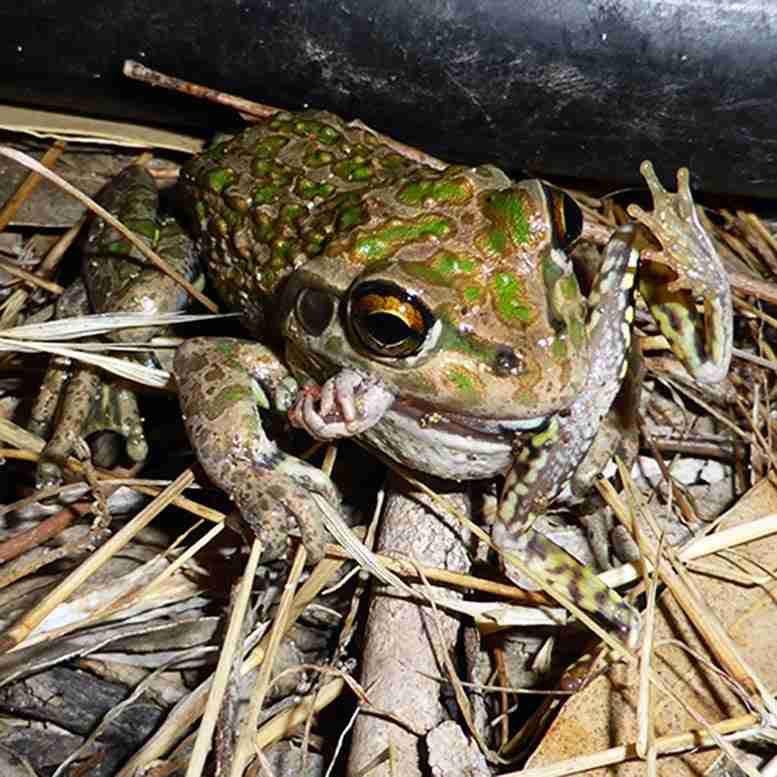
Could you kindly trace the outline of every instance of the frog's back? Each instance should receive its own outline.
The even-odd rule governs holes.
[[[286,276],[323,251],[334,236],[342,236],[367,220],[362,194],[411,175],[423,166],[385,145],[367,129],[350,126],[333,114],[320,111],[307,111],[293,114],[282,112],[260,122],[187,162],[182,169],[179,191],[181,205],[199,243],[216,290],[230,308],[242,311],[249,329],[262,327],[264,306]]]

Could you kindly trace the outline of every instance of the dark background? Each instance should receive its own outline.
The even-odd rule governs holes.
[[[640,160],[651,157],[667,184],[679,164],[691,166],[694,185],[710,191],[771,197],[777,193],[777,3],[766,0],[612,0],[601,2],[558,0],[167,0],[79,2],[29,0],[0,7],[0,97],[2,101],[196,128],[222,129],[235,122],[234,115],[197,101],[126,81],[120,73],[123,59],[131,58],[168,73],[279,107],[321,106],[349,118],[358,117],[379,130],[454,162],[497,162],[510,171],[635,183]]]

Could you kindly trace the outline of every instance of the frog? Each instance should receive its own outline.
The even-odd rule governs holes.
[[[639,613],[595,575],[532,526],[564,488],[590,467],[597,436],[627,372],[637,286],[672,349],[695,379],[712,383],[724,379],[732,355],[731,291],[721,261],[696,212],[686,170],[678,172],[678,193],[666,192],[648,162],[641,167],[654,201],[653,213],[631,209],[635,221],[613,229],[591,287],[583,293],[570,252],[586,226],[582,210],[571,195],[541,179],[513,180],[496,165],[435,164],[368,129],[324,111],[278,112],[213,145],[182,165],[174,200],[183,229],[178,233],[169,217],[158,217],[154,183],[143,167],[129,167],[106,195],[112,210],[151,245],[172,244],[177,269],[190,280],[200,278],[199,256],[217,296],[239,316],[251,338],[193,337],[176,349],[173,367],[185,428],[200,464],[211,481],[227,493],[269,560],[286,556],[290,534],[298,530],[311,562],[324,556],[326,537],[316,495],[339,510],[339,491],[321,470],[282,450],[263,428],[261,412],[272,410],[320,441],[354,437],[407,468],[458,481],[503,477],[501,495],[490,517],[493,545],[509,558],[512,554],[583,609],[603,619],[627,645],[637,644]],[[113,229],[97,220],[90,232],[78,305],[97,310],[179,310],[187,304],[186,294],[130,250]],[[38,472],[48,484],[60,476],[62,458],[87,429],[110,428],[125,436],[129,455],[142,460],[146,444],[135,408],[100,414],[85,408],[111,406],[91,373],[89,387],[77,389],[82,424],[70,423],[43,452]],[[38,429],[52,428],[57,393],[66,380],[60,367],[33,413]]]

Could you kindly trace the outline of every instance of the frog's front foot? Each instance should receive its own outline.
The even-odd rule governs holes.
[[[319,387],[314,385],[305,387],[300,393],[293,407],[289,410],[288,417],[293,426],[306,430],[313,437],[325,441],[358,435],[366,431],[377,423],[394,402],[395,397],[378,377],[366,377],[351,369],[344,369]]]
[[[298,527],[311,563],[323,557],[326,541],[321,513],[310,492],[319,494],[335,507],[339,506],[339,495],[329,478],[318,469],[282,451],[265,434],[258,408],[274,406],[278,410],[284,409],[290,377],[287,369],[269,349],[257,343],[229,338],[196,338],[182,345],[176,353],[174,368],[187,433],[199,460],[209,478],[232,498],[245,521],[263,545],[263,559],[270,560],[286,557],[290,529]]]

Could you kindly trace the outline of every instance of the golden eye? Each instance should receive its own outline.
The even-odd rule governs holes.
[[[377,355],[385,357],[405,357],[415,355],[421,348],[434,322],[434,318],[426,306],[416,297],[395,284],[387,281],[370,281],[357,285],[351,293],[349,301],[349,319],[351,327],[367,350]]]
[[[583,221],[582,211],[573,198],[561,190],[547,184],[543,186],[549,205],[551,219],[552,223],[554,243],[562,249],[565,249],[575,241],[582,233]]]

